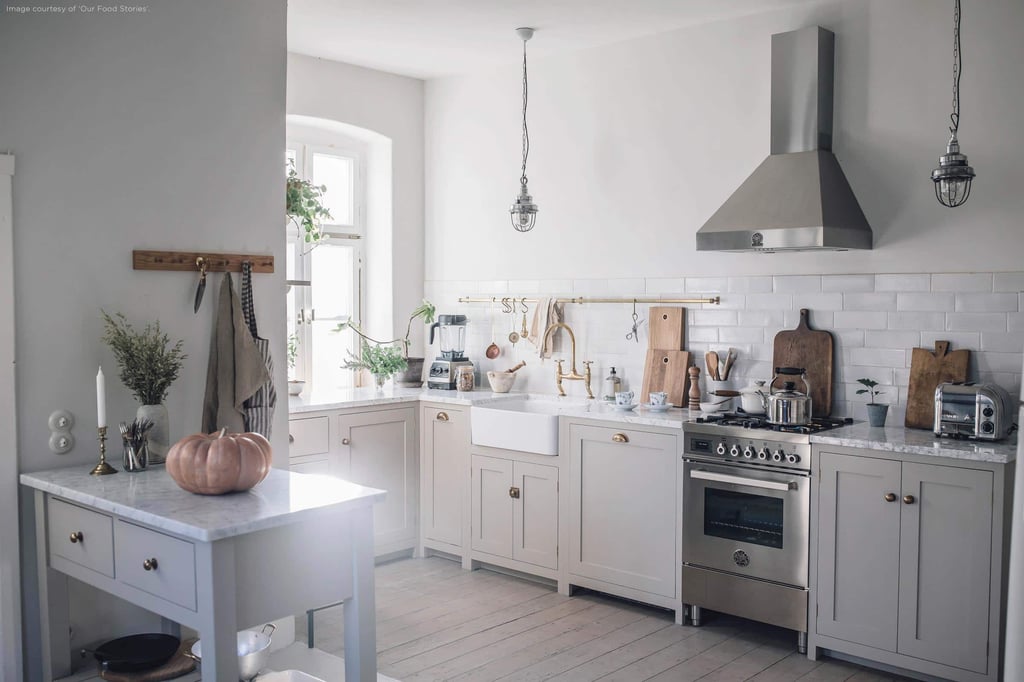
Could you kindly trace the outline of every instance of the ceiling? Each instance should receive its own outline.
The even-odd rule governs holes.
[[[534,27],[538,32],[528,46],[531,58],[604,45],[689,26],[821,0],[288,0],[288,51],[315,56],[423,79],[482,70],[519,61],[519,39],[513,30],[520,26]]]

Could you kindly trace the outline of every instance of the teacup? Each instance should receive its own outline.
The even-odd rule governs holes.
[[[656,406],[661,406],[666,404],[668,394],[665,392],[649,392],[649,398],[650,404]]]
[[[616,405],[631,405],[633,401],[634,395],[633,391],[627,391],[623,392],[615,392],[615,399]]]

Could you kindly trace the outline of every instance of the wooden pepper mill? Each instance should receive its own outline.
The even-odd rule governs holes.
[[[701,393],[698,383],[700,368],[696,366],[692,366],[688,370],[690,380],[689,405],[689,410],[700,410]]]

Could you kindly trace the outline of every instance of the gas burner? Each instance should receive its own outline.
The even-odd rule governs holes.
[[[851,418],[827,418],[821,417],[813,418],[809,424],[803,425],[778,425],[769,423],[765,417],[751,415],[738,410],[739,411],[696,417],[695,423],[732,427],[739,427],[745,429],[760,429],[782,433],[790,433],[808,435],[854,423]]]

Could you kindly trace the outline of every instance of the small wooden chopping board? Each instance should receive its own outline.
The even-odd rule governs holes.
[[[649,348],[664,350],[681,350],[685,348],[685,331],[686,309],[678,307],[654,306],[649,309],[648,315],[649,323]]]
[[[773,367],[793,367],[805,369],[807,380],[810,384],[810,393],[812,400],[812,416],[817,417],[827,417],[831,414],[833,387],[833,339],[831,333],[821,330],[811,330],[808,323],[809,309],[801,309],[799,325],[794,329],[778,332],[774,338],[773,351]],[[804,391],[803,383],[796,380],[796,390]],[[781,382],[787,377],[781,377],[775,385],[776,389],[781,388]]]
[[[965,348],[949,352],[950,341],[936,341],[934,353],[926,348],[916,348],[912,350],[911,366],[905,422],[907,428],[934,429],[934,393],[939,384],[947,382],[966,382],[970,356],[970,351]]]
[[[668,396],[668,402],[678,407],[685,407],[687,403],[687,396],[689,388],[689,378],[687,373],[690,363],[690,352],[680,350],[671,350],[649,349],[646,358],[643,385],[640,397],[640,403],[649,403],[649,393],[654,392],[666,392]]]

